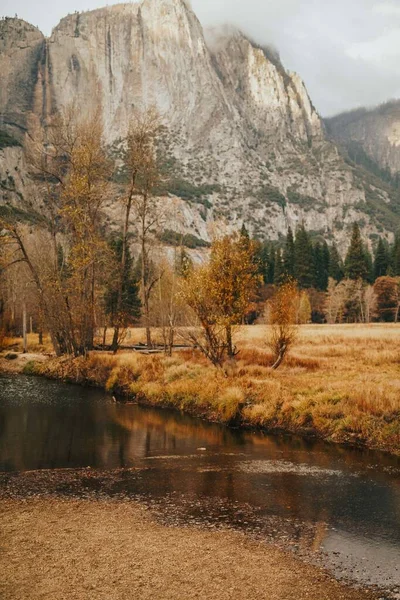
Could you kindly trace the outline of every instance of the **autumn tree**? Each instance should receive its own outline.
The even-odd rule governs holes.
[[[325,306],[325,316],[328,323],[331,324],[342,323],[343,317],[346,299],[346,295],[345,288],[341,282],[339,283],[330,276],[328,283],[328,287]]]
[[[212,244],[210,260],[208,264],[192,269],[183,285],[183,293],[187,303],[195,315],[201,327],[201,339],[197,339],[196,343],[207,357],[216,365],[221,365],[225,358],[233,358],[237,353],[233,340],[233,328],[243,322],[248,305],[253,298],[260,282],[260,278],[254,256],[254,246],[251,241],[240,236],[234,235],[217,240]]]
[[[298,298],[297,305],[297,311],[296,322],[299,324],[307,324],[311,322],[312,316],[312,309],[310,300],[309,296],[306,291],[302,291]]]
[[[377,315],[377,298],[374,286],[368,284],[364,290],[363,300],[364,308],[364,323],[371,323]]]
[[[160,329],[163,341],[164,349],[165,353],[171,355],[178,332],[179,327],[185,325],[187,308],[181,293],[181,281],[185,278],[188,271],[184,270],[183,273],[177,267],[177,259],[174,266],[165,259],[158,267],[161,273],[151,300],[152,320],[153,324]]]
[[[0,333],[4,336],[9,334],[14,335],[22,335],[24,329],[23,324],[25,322],[25,331],[33,332],[33,327],[38,331],[39,319],[39,304],[35,286],[25,262],[18,260],[14,261],[10,253],[11,247],[8,242],[10,241],[5,231],[0,236]]]
[[[193,320],[189,317],[187,325],[181,336],[189,341],[205,355],[211,362],[215,366],[221,367],[226,358],[226,353],[227,349],[225,331],[224,325],[219,321],[214,300],[212,283],[208,265],[203,265],[192,269],[189,275],[182,282],[182,295],[190,310],[195,319]]]
[[[400,298],[400,294],[399,281],[395,278],[385,276],[377,279],[374,286],[374,290],[376,295],[378,317],[381,321],[388,322],[398,321]]]
[[[107,246],[102,235],[102,207],[108,194],[111,166],[104,147],[102,125],[98,110],[89,118],[80,117],[71,109],[55,117],[46,129],[46,140],[40,138],[31,140],[27,155],[31,157],[31,168],[38,183],[38,189],[45,199],[45,215],[38,224],[33,245],[30,232],[27,228],[11,219],[2,219],[2,229],[14,249],[16,260],[24,262],[36,287],[43,316],[50,334],[56,354],[86,354],[93,346],[97,304],[103,285],[102,277],[105,262],[108,257]]]
[[[146,324],[147,345],[151,347],[150,321],[149,306],[151,291],[155,283],[150,276],[149,243],[153,227],[158,224],[159,215],[157,199],[152,195],[160,180],[160,172],[157,164],[155,143],[160,127],[160,120],[156,109],[151,107],[143,112],[136,112],[132,117],[122,153],[123,164],[119,177],[124,181],[124,192],[121,199],[124,213],[123,220],[119,271],[115,309],[117,314],[123,311],[124,280],[129,250],[129,237],[132,212],[135,212],[141,245],[141,294]],[[117,352],[120,326],[117,321],[114,327],[112,346],[113,351]]]
[[[277,292],[269,302],[269,320],[271,328],[268,343],[272,350],[274,355],[274,360],[273,369],[275,370],[280,366],[296,340],[298,328],[296,324],[297,318],[297,305],[299,296],[296,282],[289,281],[278,288]]]
[[[96,319],[96,303],[101,294],[101,278],[104,262],[108,257],[108,248],[101,231],[101,213],[109,188],[108,180],[111,175],[111,165],[104,148],[102,137],[103,133],[101,121],[97,114],[95,120],[87,120],[79,123],[74,146],[70,151],[68,159],[68,172],[61,194],[61,215],[65,222],[69,245],[67,259],[68,272],[65,273],[65,286],[73,303],[73,325],[75,333],[75,353],[84,354],[93,347]]]
[[[142,114],[138,114],[131,125],[128,141],[128,151],[126,164],[132,183],[132,199],[140,248],[140,280],[141,298],[144,322],[146,330],[146,342],[149,349],[152,345],[151,332],[151,307],[150,302],[152,294],[161,274],[159,270],[153,267],[152,251],[164,216],[160,200],[156,193],[161,185],[163,176],[157,155],[157,137],[160,130],[160,119],[155,109],[150,109]]]
[[[252,242],[242,236],[227,236],[214,242],[211,249],[210,268],[210,277],[213,284],[213,293],[215,304],[218,309],[220,322],[224,324],[226,335],[226,340],[228,357],[232,358],[237,354],[233,343],[232,332],[233,327],[243,323],[246,310],[250,302],[254,297],[260,281],[254,259],[254,246]]]

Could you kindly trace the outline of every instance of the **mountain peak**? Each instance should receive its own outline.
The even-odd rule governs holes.
[[[374,190],[342,160],[335,145],[326,139],[324,128],[300,77],[286,71],[276,50],[267,45],[260,45],[235,27],[226,26],[204,30],[187,0],[142,0],[136,3],[124,3],[64,17],[46,43],[38,30],[22,21],[10,19],[0,23],[1,30],[9,32],[0,41],[0,70],[2,77],[0,113],[4,126],[25,132],[33,122],[45,126],[49,116],[74,102],[89,109],[95,104],[101,106],[105,140],[112,148],[125,137],[134,111],[155,105],[162,116],[165,127],[161,143],[174,183],[168,191],[182,199],[186,231],[205,240],[210,221],[224,222],[229,230],[238,229],[245,220],[254,236],[275,238],[302,222],[310,230],[334,236],[340,247],[347,243],[347,226],[354,220],[365,221],[364,235],[377,235],[382,221],[388,230],[397,228],[396,204],[392,212],[387,189]],[[9,165],[2,168],[0,159],[0,178],[14,169]],[[395,140],[397,128],[395,123],[387,139]],[[376,204],[383,207],[381,213],[376,210]],[[22,187],[16,191],[21,195],[25,193]]]
[[[31,39],[36,37],[41,38],[45,37],[37,27],[26,21],[17,17],[5,17],[0,19],[0,34],[2,42],[8,37],[18,38],[22,42],[28,38]]]

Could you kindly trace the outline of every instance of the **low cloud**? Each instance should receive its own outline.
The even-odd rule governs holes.
[[[332,2],[318,2],[314,0],[190,0],[193,9],[205,26],[226,23],[235,25],[246,32],[259,43],[274,46],[279,52],[286,68],[298,72],[305,82],[315,105],[323,116],[364,105],[371,106],[400,96],[400,7],[397,0],[336,0]],[[42,0],[38,5],[29,0],[2,0],[0,9],[3,14],[12,16],[16,14],[40,28],[47,36],[62,17],[71,12],[88,10],[115,3],[105,0]]]
[[[333,3],[304,0],[232,0],[228,7],[225,0],[192,0],[192,4],[200,19],[205,25],[229,21],[247,32],[259,43],[270,44],[278,49],[286,68],[298,72],[304,80],[314,103],[324,116],[365,105],[372,106],[400,96],[400,6],[391,2],[377,2],[373,0],[337,0]]]

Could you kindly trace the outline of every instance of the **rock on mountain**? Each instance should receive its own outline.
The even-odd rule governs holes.
[[[391,189],[343,159],[335,144],[327,138],[324,125],[313,105],[299,75],[285,71],[276,52],[267,47],[260,47],[240,32],[228,27],[204,31],[186,0],[143,0],[135,4],[122,4],[65,17],[47,40],[33,27],[16,19],[0,20],[0,70],[6,73],[6,84],[0,91],[1,129],[21,143],[34,122],[44,127],[53,113],[73,102],[83,111],[101,106],[107,143],[111,146],[125,137],[133,110],[156,104],[166,126],[161,146],[172,173],[166,201],[173,205],[166,228],[172,231],[184,231],[207,241],[214,229],[233,230],[245,223],[252,233],[263,238],[276,239],[301,222],[310,230],[336,240],[343,249],[347,244],[350,226],[357,219],[367,237],[383,232],[389,236],[399,223],[397,197]],[[22,148],[0,143],[0,174],[4,203],[26,208],[32,197],[28,172],[24,170]],[[110,221],[116,217],[110,205]]]
[[[340,114],[326,121],[328,132],[338,143],[343,145],[354,159],[361,163],[368,164],[368,160],[379,169],[394,177],[400,174],[400,101],[391,101],[372,109],[361,108],[347,113]]]

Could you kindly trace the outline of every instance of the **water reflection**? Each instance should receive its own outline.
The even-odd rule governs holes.
[[[368,451],[353,450],[291,437],[279,437],[232,430],[168,411],[160,411],[115,403],[103,393],[33,378],[3,377],[0,381],[0,470],[9,472],[45,469],[91,467],[97,469],[136,468],[138,473],[124,477],[114,491],[126,490],[156,499],[179,498],[179,512],[189,518],[209,518],[247,526],[289,539],[290,543],[316,551],[323,549],[339,570],[344,570],[343,563],[347,565],[347,574],[364,581],[367,571],[375,582],[390,580],[392,585],[400,585],[397,566],[400,562],[400,462],[398,458]]]

